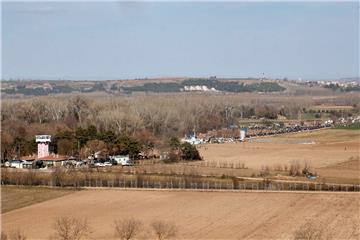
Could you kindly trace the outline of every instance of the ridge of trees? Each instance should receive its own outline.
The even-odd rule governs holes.
[[[264,82],[248,84],[241,83],[237,81],[222,81],[214,79],[189,79],[183,81],[180,83],[169,82],[161,83],[146,83],[140,86],[126,87],[121,88],[126,92],[135,92],[139,91],[150,92],[179,92],[186,86],[196,85],[205,86],[209,88],[209,89],[214,88],[217,90],[227,92],[272,92],[283,91],[286,89],[275,82]]]

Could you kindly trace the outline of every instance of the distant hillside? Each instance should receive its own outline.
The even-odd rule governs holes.
[[[286,89],[275,82],[258,82],[245,84],[245,83],[237,81],[228,81],[213,79],[188,79],[181,82],[148,83],[139,86],[127,87],[122,87],[120,88],[126,92],[176,92],[189,91],[227,92],[276,92],[283,91]]]
[[[7,95],[42,96],[51,94],[84,93],[98,92],[121,93],[143,92],[166,93],[171,93],[191,91],[226,92],[231,92],[235,93],[244,92],[280,92],[287,89],[276,82],[268,81],[261,81],[257,79],[248,78],[244,79],[219,79],[213,78],[209,78],[157,79],[143,79],[127,80],[91,81],[66,81],[62,80],[56,81],[3,81],[1,87],[1,93]]]

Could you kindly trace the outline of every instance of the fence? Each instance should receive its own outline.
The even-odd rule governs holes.
[[[360,185],[339,184],[321,183],[302,183],[280,182],[271,182],[271,180],[261,181],[241,181],[238,179],[220,179],[212,178],[212,179],[197,177],[155,177],[140,175],[134,176],[124,176],[111,179],[91,178],[75,178],[64,180],[60,180],[56,178],[38,179],[33,179],[30,181],[27,179],[15,178],[11,181],[2,179],[1,184],[4,185],[29,185],[48,186],[53,187],[57,186],[62,187],[73,187],[77,188],[88,187],[128,188],[159,189],[188,189],[205,191],[208,190],[230,190],[234,191],[239,190],[258,190],[281,191],[316,191],[339,192],[360,192]]]
[[[272,183],[268,184],[260,182],[254,183],[243,183],[235,184],[232,182],[227,182],[207,181],[199,182],[177,181],[171,181],[167,182],[159,181],[138,181],[120,180],[121,179],[108,181],[104,180],[81,181],[79,185],[74,185],[74,187],[106,187],[129,188],[161,189],[181,189],[204,190],[258,190],[281,191],[320,191],[343,192],[360,192],[360,185],[350,185],[330,184],[314,183],[309,184],[289,183]]]

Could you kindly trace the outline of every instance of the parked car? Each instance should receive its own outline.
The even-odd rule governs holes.
[[[23,161],[21,160],[12,160],[10,163],[10,167],[13,168],[23,168],[22,164],[23,166]]]
[[[100,162],[97,162],[93,165],[96,167],[105,167],[105,164]]]
[[[103,163],[104,167],[112,166],[112,163],[110,162],[105,162]]]

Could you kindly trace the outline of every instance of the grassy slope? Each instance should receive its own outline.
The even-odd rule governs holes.
[[[66,195],[74,192],[76,190],[68,189],[53,189],[42,187],[27,187],[5,186],[1,186],[1,212],[4,213],[15,209],[20,208],[48,200]]]

